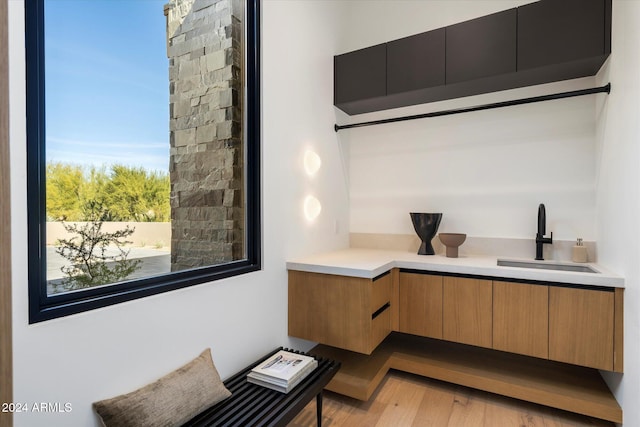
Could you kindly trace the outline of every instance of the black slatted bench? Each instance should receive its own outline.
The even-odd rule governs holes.
[[[323,389],[337,372],[340,367],[340,363],[335,361],[314,356],[318,362],[318,367],[290,392],[285,394],[265,387],[247,382],[247,374],[256,366],[274,354],[284,348],[280,347],[253,364],[224,381],[225,385],[233,395],[202,412],[183,425],[183,427],[225,426],[286,426],[315,396],[317,404],[317,426],[321,427],[322,417],[322,393]],[[283,349],[294,353],[312,356],[306,353],[288,349]]]

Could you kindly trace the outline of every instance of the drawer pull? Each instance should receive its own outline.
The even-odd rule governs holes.
[[[372,314],[372,320],[379,316],[381,314],[390,307],[390,302],[388,302],[385,304],[377,310]]]

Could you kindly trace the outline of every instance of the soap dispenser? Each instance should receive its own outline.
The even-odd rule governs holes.
[[[574,262],[583,263],[587,262],[587,248],[583,244],[583,238],[578,238],[575,246],[573,246],[572,255],[572,261]]]

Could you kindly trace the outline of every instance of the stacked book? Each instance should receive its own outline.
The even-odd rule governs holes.
[[[247,375],[247,381],[256,384],[282,392],[287,393],[299,383],[318,366],[317,360],[312,357],[298,354],[284,350],[283,349],[259,364]]]

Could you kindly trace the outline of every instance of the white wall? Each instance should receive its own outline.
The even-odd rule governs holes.
[[[535,238],[538,204],[545,203],[547,215],[547,233],[552,230],[556,240],[596,240],[595,157],[595,96],[557,101],[340,131],[340,140],[350,149],[350,230],[356,233],[414,234],[408,212],[444,212],[440,231],[461,232],[473,237]],[[346,50],[358,48],[407,35],[406,31],[417,33],[527,3],[520,1],[408,1],[394,2],[352,1],[351,16],[366,17],[352,20],[343,45]],[[339,123],[363,121],[465,107],[595,86],[593,77],[579,80],[513,90],[349,117],[340,113]]]
[[[538,203],[545,203],[547,215],[547,233],[552,230],[556,239],[574,240],[579,237],[595,241],[595,103],[592,97],[513,107],[503,109],[350,130],[347,138],[350,149],[351,232],[413,234],[408,212],[444,212],[440,231],[462,232],[475,237],[534,238],[536,230]],[[469,106],[591,86],[580,82],[550,86],[546,88],[522,89],[453,101],[434,103],[425,107],[397,110],[391,116]]]
[[[15,426],[97,426],[90,402],[132,390],[176,368],[210,347],[221,376],[226,377],[276,346],[289,344],[287,333],[287,282],[285,262],[288,257],[348,246],[348,202],[342,163],[332,126],[335,117],[332,105],[332,61],[340,28],[340,3],[319,1],[264,1],[263,6],[263,271],[28,326],[26,223],[24,49],[23,0],[9,1],[10,43],[12,206],[13,253],[14,397],[18,402],[70,402],[74,410],[66,414],[16,414]],[[316,149],[324,162],[315,179],[304,178],[301,167],[302,155],[310,147]],[[302,198],[311,191],[321,200],[323,207],[320,218],[309,224],[301,215]]]
[[[607,65],[598,75],[598,83],[612,82],[612,93],[604,99],[599,99],[597,108],[598,122],[597,130],[598,140],[597,219],[599,253],[600,261],[625,277],[624,338],[624,375],[606,375],[608,381],[624,411],[624,426],[640,426],[640,365],[640,292],[640,246],[638,242],[640,235],[640,120],[640,55],[640,1],[613,0],[612,53]]]

